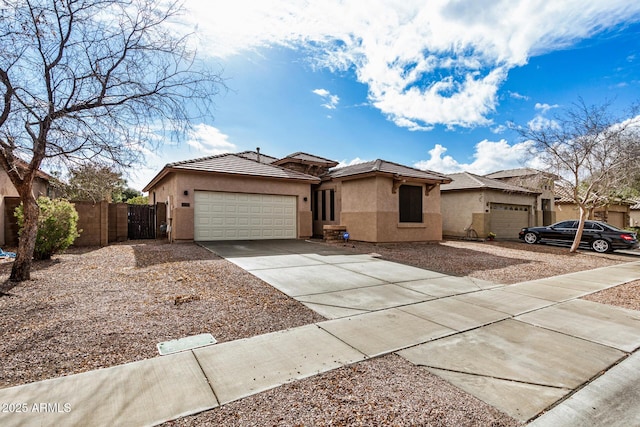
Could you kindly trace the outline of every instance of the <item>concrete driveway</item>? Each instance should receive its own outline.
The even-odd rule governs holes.
[[[345,249],[303,240],[268,240],[263,241],[211,242],[201,243],[204,247],[253,274],[289,296],[329,319],[333,319],[385,309],[410,305],[449,296],[502,286],[472,278],[453,278],[444,274],[382,260],[370,254],[356,254]]]
[[[1,389],[0,400],[7,408],[0,412],[0,426],[46,425],[110,426],[115,425],[153,425],[210,409],[285,384],[385,354],[395,353],[523,422],[532,421],[531,426],[640,426],[640,312],[582,300],[578,297],[640,278],[640,261],[506,286],[451,276],[377,259],[370,255],[356,255],[336,247],[295,240],[279,241],[208,243],[204,245],[327,317],[326,321],[244,339],[191,348],[171,354],[102,369]]]
[[[635,353],[640,346],[640,312],[577,299],[581,296],[640,278],[639,262],[505,286],[465,277],[455,277],[379,259],[372,255],[358,255],[340,248],[301,240],[273,241],[209,242],[202,245],[265,281],[328,319],[316,325],[368,357],[395,352],[415,364],[437,375],[521,421],[531,420],[550,407],[556,407],[536,420],[534,425],[574,425],[579,419],[590,425],[640,425],[640,407],[637,403],[639,392],[628,392],[629,385],[640,380],[640,353]]]

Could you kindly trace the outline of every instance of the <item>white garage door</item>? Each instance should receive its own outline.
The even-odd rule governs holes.
[[[518,239],[518,234],[521,228],[529,226],[530,207],[523,205],[516,205],[492,203],[491,208],[490,225],[491,231],[496,233],[498,239]]]
[[[296,196],[288,196],[218,192],[196,191],[194,195],[195,201],[194,236],[196,241],[231,240],[285,239],[297,237],[296,228]]]

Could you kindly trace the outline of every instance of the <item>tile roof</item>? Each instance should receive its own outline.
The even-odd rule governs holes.
[[[232,174],[248,175],[272,178],[295,179],[313,181],[318,181],[316,177],[284,168],[263,163],[235,154],[229,153],[181,162],[172,163],[166,166],[175,169],[182,169],[196,171],[212,172]]]
[[[528,168],[517,168],[515,169],[503,170],[484,175],[486,177],[495,179],[516,177],[534,175],[541,172],[534,169]]]
[[[383,160],[377,159],[378,160],[332,169],[327,176],[333,178],[339,178],[365,174],[374,173],[384,173],[406,177],[433,180],[443,182],[448,182],[451,180],[445,175],[430,171],[417,169]]]
[[[176,162],[167,164],[145,187],[142,191],[147,191],[151,188],[163,177],[172,170],[195,171],[259,177],[264,178],[283,179],[314,182],[320,182],[319,178],[299,172],[277,166],[264,163],[262,161],[263,154],[260,154],[261,162],[251,159],[250,151],[241,153],[229,153]],[[268,161],[271,156],[266,156]]]
[[[264,153],[259,153],[255,151],[243,151],[245,152],[235,153],[238,156],[246,158],[250,160],[258,161],[258,158],[260,163],[270,164],[278,160],[277,158],[263,154]]]
[[[338,162],[318,156],[302,152],[297,152],[288,155],[278,161],[282,161],[286,159],[291,159],[300,160],[306,162],[318,163],[325,164],[329,167],[336,166]]]
[[[45,181],[51,181],[58,178],[55,178],[41,169],[38,169],[35,174],[36,177],[41,179]],[[29,167],[29,162],[26,161],[16,157],[15,160],[16,164],[18,168],[22,168],[25,170]],[[1,165],[0,168],[4,169]],[[21,171],[21,173],[24,172],[24,171]]]
[[[499,179],[519,177],[540,175],[538,174],[548,175],[552,177],[556,177],[557,176],[551,173],[531,168],[517,168],[515,169],[503,170],[484,175],[485,177],[495,179]]]
[[[529,194],[540,194],[540,192],[509,184],[499,180],[477,175],[467,172],[459,173],[448,175],[453,181],[452,182],[441,186],[441,191],[465,190],[482,189],[488,189],[509,192],[513,192]]]
[[[557,183],[554,188],[555,198],[555,203],[558,204],[562,203],[567,204],[575,204],[573,189],[570,185],[563,185],[563,183]],[[631,209],[637,209],[636,204],[640,202],[639,200],[622,198],[610,198],[604,197],[598,198],[596,194],[592,192],[591,200],[597,200],[601,202],[601,206],[610,205],[626,205],[631,207]],[[579,191],[578,197],[585,197],[584,191],[580,190]]]

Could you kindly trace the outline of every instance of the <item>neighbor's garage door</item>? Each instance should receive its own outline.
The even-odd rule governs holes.
[[[296,228],[296,196],[288,196],[217,192],[195,191],[195,200],[194,236],[196,241],[223,240],[286,239],[297,237]]]
[[[530,206],[492,203],[491,206],[490,227],[492,232],[496,233],[498,238],[509,239],[517,239],[521,228],[529,226],[529,222]]]
[[[621,228],[625,228],[624,219],[624,213],[622,212],[609,212],[608,214],[607,223],[616,227]]]

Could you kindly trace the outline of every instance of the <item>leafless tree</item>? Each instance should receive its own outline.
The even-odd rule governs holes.
[[[571,247],[570,252],[576,252],[581,239],[585,221],[594,209],[606,205],[619,198],[622,190],[629,187],[637,175],[640,164],[640,119],[638,108],[633,107],[623,115],[613,115],[611,102],[606,102],[600,105],[588,105],[582,99],[543,125],[529,126],[519,130],[522,136],[533,143],[534,153],[549,167],[549,171],[561,177],[560,186],[564,188],[564,193],[579,207],[579,224],[575,239]]]
[[[174,136],[187,129],[192,120],[203,117],[211,111],[213,98],[224,85],[219,73],[197,66],[195,53],[190,50],[187,36],[179,36],[171,25],[182,10],[181,5],[173,1],[133,0],[0,0],[0,166],[6,170],[23,203],[25,221],[10,279],[15,282],[29,279],[37,229],[38,208],[33,190],[33,180],[43,161],[51,159],[69,163],[93,160],[105,161],[125,167],[140,159],[143,149],[151,147],[159,129]]]
[[[188,129],[191,122],[211,113],[213,98],[224,85],[219,71],[214,72],[198,65],[195,53],[190,48],[188,36],[178,35],[177,21],[183,7],[174,1],[134,0],[0,0],[0,166],[6,170],[24,205],[24,226],[10,280],[21,281],[29,279],[37,226],[38,210],[32,184],[36,173],[43,163],[53,159],[69,164],[95,160],[125,167],[137,161],[161,131],[175,138]]]

